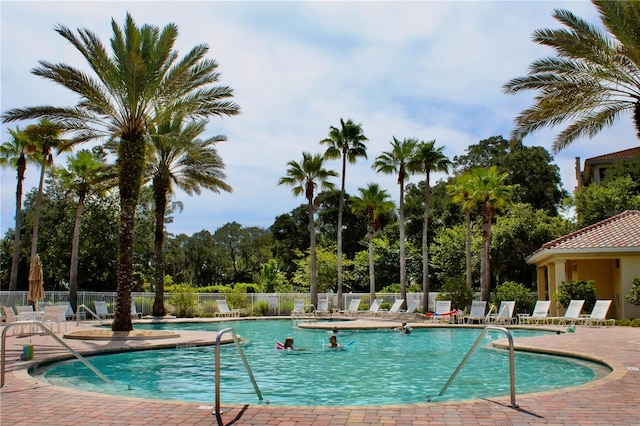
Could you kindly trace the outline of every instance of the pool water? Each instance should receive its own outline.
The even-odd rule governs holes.
[[[491,340],[506,337],[502,332],[488,332],[482,346],[477,349],[443,396],[438,394],[482,330],[445,328],[416,329],[408,336],[392,330],[341,331],[337,334],[339,343],[355,342],[348,349],[332,350],[323,348],[323,342],[328,342],[329,334],[324,330],[296,328],[287,320],[261,320],[255,321],[149,325],[136,324],[136,328],[220,330],[229,326],[249,342],[242,347],[266,403],[277,405],[317,406],[380,405],[460,400],[510,395],[508,350],[495,349],[489,344]],[[182,347],[174,349],[141,351],[94,356],[87,359],[116,384],[107,385],[79,361],[67,361],[43,368],[46,379],[54,384],[123,396],[212,403],[215,399],[214,347]],[[584,384],[609,371],[601,365],[570,358],[520,352],[515,353],[516,394],[530,393]],[[222,345],[220,367],[222,404],[246,404],[259,402],[235,345]],[[288,336],[294,338],[296,348],[306,349],[292,352],[275,349],[276,341],[283,341]],[[545,332],[515,330],[514,337],[540,334]]]

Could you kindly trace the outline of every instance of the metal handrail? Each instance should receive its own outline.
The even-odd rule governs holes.
[[[514,351],[513,337],[508,329],[502,327],[490,326],[486,326],[480,335],[476,340],[447,382],[440,392],[439,396],[443,395],[451,383],[480,343],[488,331],[494,330],[495,331],[501,331],[506,334],[509,344],[510,381],[511,403],[512,407],[517,408],[515,396],[515,374]]]
[[[108,384],[111,384],[112,382],[77,352],[59,338],[48,328],[40,321],[16,321],[6,325],[1,334],[2,347],[0,351],[0,387],[4,387],[5,383],[5,361],[6,343],[5,339],[8,330],[14,326],[21,326],[29,324],[32,325],[36,325],[39,327],[52,337],[72,354],[81,361],[84,365],[95,373]]]
[[[226,328],[219,331],[216,338],[215,349],[215,414],[219,425],[223,425],[222,421],[220,407],[220,342],[222,335],[228,332],[232,335],[235,345],[239,353],[258,397],[262,401],[263,397],[251,370],[248,363],[245,355],[241,347],[240,342],[235,332],[232,328]]]
[[[76,325],[78,325],[80,316],[80,312],[81,308],[84,308],[85,312],[88,312],[95,318],[99,321],[99,325],[102,326],[102,319],[98,315],[85,305],[81,304],[77,307],[76,312]]]

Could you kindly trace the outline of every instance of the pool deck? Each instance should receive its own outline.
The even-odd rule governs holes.
[[[253,404],[241,406],[224,405],[224,388],[221,395],[223,424],[266,426],[315,425],[529,425],[539,424],[558,425],[640,425],[640,328],[621,327],[605,328],[590,328],[578,326],[575,333],[552,334],[548,336],[516,339],[516,348],[563,354],[573,354],[607,364],[614,371],[604,378],[576,387],[532,394],[519,394],[515,397],[518,408],[510,407],[510,396],[459,402],[363,407],[288,407]],[[46,360],[65,358],[65,350],[48,335],[14,336],[8,335],[5,348],[6,362],[5,385],[0,391],[0,425],[216,425],[217,421],[213,411],[214,401],[192,402],[175,402],[103,395],[54,386],[29,375],[27,369]],[[215,341],[216,334],[212,332],[180,331],[180,337],[165,339],[122,340],[116,341],[62,339],[72,348],[82,354],[186,345],[209,345]],[[393,327],[399,323],[368,319],[340,324],[340,328],[349,327]],[[34,360],[21,362],[22,345],[34,344]],[[88,328],[90,324],[67,323],[68,332]],[[321,392],[321,386],[315,384],[317,392]],[[423,326],[410,321],[411,326]]]

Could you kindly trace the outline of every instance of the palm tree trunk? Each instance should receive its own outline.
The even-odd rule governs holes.
[[[488,301],[490,298],[490,290],[491,286],[490,273],[490,249],[491,231],[492,209],[485,204],[482,211],[482,245],[481,268],[481,301]]]
[[[466,209],[465,212],[465,216],[466,236],[465,240],[466,262],[466,283],[468,288],[472,290],[472,264],[471,241],[471,227],[470,210]]]
[[[43,152],[43,157],[42,161],[38,194],[37,193],[36,203],[34,211],[34,218],[32,236],[32,240],[30,257],[30,261],[33,262],[37,253],[38,234],[40,209],[42,200],[45,174],[46,166],[48,157],[47,152]]]
[[[373,242],[374,238],[374,232],[373,234],[374,225],[369,224],[369,269],[370,291],[370,306],[374,301],[376,296],[375,281],[375,269],[374,246]]]
[[[342,167],[341,190],[339,204],[337,230],[337,287],[338,309],[343,310],[342,297],[343,292],[342,263],[343,242],[342,233],[342,227],[344,203],[345,191],[346,156],[346,152],[342,154],[343,162]]]
[[[429,278],[429,261],[428,238],[428,220],[430,200],[430,175],[427,170],[425,182],[425,205],[423,225],[422,240],[423,268],[423,312],[427,314],[428,306],[430,285]]]
[[[14,244],[11,269],[9,287],[9,291],[14,291],[17,287],[17,283],[19,259],[21,236],[22,210],[21,206],[22,202],[23,186],[24,177],[26,169],[26,159],[24,153],[21,154],[17,162],[17,178],[16,201],[15,229]]]
[[[310,293],[311,303],[314,307],[318,308],[318,298],[317,275],[316,243],[315,224],[314,214],[313,197],[309,199],[308,209],[309,221],[310,243]]]
[[[78,284],[77,286],[78,276],[77,272],[78,268],[78,261],[80,229],[81,219],[84,203],[86,196],[86,191],[82,191],[79,195],[79,199],[76,211],[72,241],[70,268],[69,291],[69,301],[74,312],[77,312],[77,292]]]
[[[153,316],[161,317],[166,315],[166,310],[164,304],[164,264],[163,253],[164,231],[164,213],[166,209],[166,193],[165,186],[158,182],[154,182],[155,214],[155,227],[154,250],[155,282],[155,297],[152,312]]]
[[[400,267],[400,280],[401,298],[406,300],[406,286],[407,282],[406,275],[406,260],[405,237],[404,208],[404,180],[400,178],[400,188],[399,211],[399,230],[400,238],[399,247],[400,251],[399,255]]]

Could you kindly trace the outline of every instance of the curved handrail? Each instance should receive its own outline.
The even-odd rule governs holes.
[[[244,353],[241,347],[240,342],[235,332],[232,328],[226,328],[219,331],[216,338],[215,349],[215,414],[219,425],[222,425],[220,406],[220,343],[222,335],[228,332],[231,333],[236,347],[240,355],[259,400],[263,400],[263,397],[251,370]]]
[[[16,321],[6,325],[2,331],[1,336],[2,346],[0,350],[0,387],[4,387],[5,381],[5,363],[6,341],[5,341],[7,330],[15,326],[22,326],[27,324],[40,326],[39,327],[43,330],[50,336],[52,337],[78,359],[87,367],[95,373],[108,384],[111,384],[112,382],[77,352],[59,338],[48,328],[40,321]]]
[[[476,340],[447,382],[440,392],[439,396],[443,395],[451,383],[480,343],[488,331],[494,330],[495,331],[501,331],[506,333],[509,344],[510,381],[511,401],[511,406],[517,408],[518,406],[515,399],[515,374],[514,351],[513,337],[512,336],[508,329],[502,327],[490,326],[486,326],[480,335]]]
[[[81,308],[84,308],[85,312],[88,312],[95,318],[99,321],[99,325],[102,326],[102,319],[98,315],[85,305],[83,304],[82,304],[77,307],[76,312],[76,325],[78,325],[79,320],[80,316],[80,312]]]

